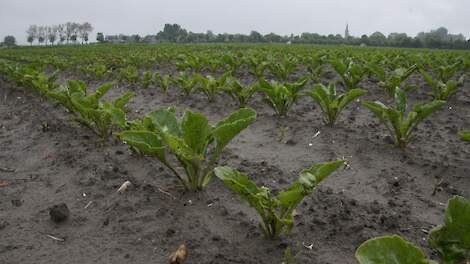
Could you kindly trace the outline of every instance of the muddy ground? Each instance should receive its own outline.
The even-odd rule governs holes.
[[[125,144],[111,140],[102,146],[90,131],[73,122],[64,109],[30,91],[2,80],[0,84],[0,178],[6,186],[0,187],[0,263],[167,263],[168,254],[184,242],[189,248],[188,264],[231,263],[281,263],[284,250],[290,245],[298,263],[326,264],[355,263],[354,252],[361,243],[371,237],[389,234],[398,234],[423,248],[430,257],[436,257],[427,245],[426,234],[434,225],[442,223],[446,200],[457,193],[470,199],[470,144],[462,142],[456,135],[459,130],[470,129],[470,88],[469,83],[450,100],[447,106],[421,125],[416,139],[405,152],[392,146],[385,129],[368,111],[356,103],[346,109],[336,127],[328,128],[322,125],[320,109],[308,98],[302,98],[286,119],[278,121],[258,94],[250,105],[258,112],[257,121],[232,141],[224,152],[219,164],[227,164],[246,173],[258,183],[278,190],[294,180],[299,170],[314,163],[346,158],[350,167],[338,171],[325,180],[315,193],[306,198],[297,210],[296,223],[290,236],[277,241],[266,240],[259,231],[256,212],[214,178],[204,192],[183,194],[178,188],[174,177],[155,160],[133,154]],[[225,95],[220,95],[215,103],[208,104],[204,95],[182,96],[178,88],[172,87],[168,96],[156,88],[143,89],[132,85],[137,95],[130,103],[134,118],[158,107],[176,105],[180,115],[186,107],[204,113],[214,122],[238,108],[235,102]],[[65,202],[71,213],[69,220],[60,224],[53,223],[49,216],[49,207]],[[360,85],[370,90],[365,99],[384,99],[385,95],[373,82],[365,81]],[[427,87],[417,75],[410,80],[423,89],[412,93],[412,101],[426,100]],[[115,191],[126,179],[134,183],[129,192],[122,196]],[[116,96],[130,87],[121,84],[110,96]],[[289,127],[285,136],[279,143],[280,125]],[[99,82],[91,81],[89,85],[96,86]]]

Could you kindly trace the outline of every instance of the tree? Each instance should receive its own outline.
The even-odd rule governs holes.
[[[130,41],[132,42],[136,42],[134,43],[140,42],[141,38],[141,36],[137,34],[132,35],[130,37]]]
[[[163,41],[174,42],[182,42],[186,41],[186,38],[188,34],[187,31],[177,24],[165,24],[164,27],[163,31],[161,31],[157,34],[157,38],[163,40]]]
[[[384,46],[386,42],[386,38],[385,35],[380,32],[376,31],[378,32],[375,32],[371,35],[369,37],[369,43],[374,46]]]
[[[210,30],[209,29],[206,33],[207,38],[206,39],[207,42],[211,42],[215,41],[216,37],[212,31]]]
[[[367,35],[365,34],[363,35],[362,35],[360,39],[361,43],[361,44],[365,44],[368,45],[369,43],[369,39]]]
[[[37,25],[30,25],[26,32],[27,34],[27,41],[32,45],[34,41],[37,37],[38,35],[38,29]]]
[[[281,36],[274,33],[269,33],[264,36],[264,39],[266,42],[277,43],[281,42],[282,38]]]
[[[59,42],[62,44],[66,39],[65,29],[65,25],[64,24],[61,24],[57,25],[57,31],[59,39]]]
[[[35,36],[28,35],[27,38],[27,42],[30,43],[31,47],[33,43],[35,38],[33,37]]]
[[[104,43],[105,41],[104,34],[102,32],[98,32],[97,35],[96,40],[100,43]]]
[[[249,38],[250,42],[261,42],[263,41],[263,37],[259,32],[255,31],[251,31],[250,36],[249,34]]]
[[[389,46],[402,47],[410,47],[412,42],[412,38],[408,37],[406,33],[390,33],[387,38],[387,43]]]
[[[54,45],[55,40],[56,42],[57,36],[57,26],[50,26],[48,27],[47,28],[47,37],[49,41],[52,44],[50,45]]]
[[[37,36],[39,44],[40,46],[46,39],[46,28],[43,26],[39,26],[38,29]]]
[[[65,37],[68,45],[71,41],[75,42],[77,39],[78,32],[79,30],[80,24],[72,22],[67,22],[65,25]]]
[[[89,22],[86,22],[82,24],[78,24],[77,29],[78,35],[81,39],[81,41],[82,45],[84,41],[87,42],[88,42],[88,38],[89,34],[93,31],[93,27],[92,26]]]
[[[15,37],[11,35],[8,35],[4,37],[4,42],[3,40],[4,45],[6,45],[8,47],[14,46],[16,45],[16,41]]]

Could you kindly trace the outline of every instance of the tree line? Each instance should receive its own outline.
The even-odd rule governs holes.
[[[98,33],[97,41],[101,42],[124,43],[134,43],[141,42],[145,43],[158,42],[187,43],[291,43],[314,44],[334,44],[357,45],[397,47],[420,48],[468,49],[470,49],[470,42],[466,40],[465,36],[461,34],[450,34],[445,27],[441,27],[435,30],[428,32],[421,32],[414,37],[409,36],[405,33],[391,33],[387,36],[378,31],[369,35],[365,34],[359,37],[351,36],[346,37],[339,34],[322,35],[315,33],[304,33],[297,35],[292,34],[283,36],[273,33],[266,34],[264,35],[256,31],[251,31],[250,34],[215,34],[210,30],[205,33],[194,33],[183,28],[178,24],[165,24],[163,30],[159,31],[156,35],[149,35],[142,37],[136,34],[132,35],[110,35],[104,36],[103,33]]]
[[[39,45],[45,44],[46,45],[50,44],[53,45],[57,42],[61,44],[66,43],[76,43],[80,38],[82,43],[88,43],[90,33],[93,32],[93,26],[88,22],[81,23],[71,22],[66,23],[57,25],[47,26],[30,25],[26,32],[27,34],[27,42],[32,45],[36,40]]]

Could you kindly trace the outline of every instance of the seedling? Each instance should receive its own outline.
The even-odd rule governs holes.
[[[340,77],[341,78],[341,82],[346,90],[357,88],[359,83],[363,78],[367,72],[365,68],[361,65],[354,62],[352,58],[341,59],[339,58],[335,58],[331,60],[331,64]]]
[[[267,238],[276,239],[282,234],[288,235],[294,225],[294,219],[293,212],[306,196],[312,193],[318,184],[337,169],[345,163],[341,160],[332,162],[317,164],[301,171],[298,179],[291,186],[275,195],[273,195],[270,189],[266,187],[259,187],[245,175],[229,167],[218,167],[214,169],[215,175],[228,187],[236,193],[252,207],[256,210],[261,219],[260,227]]]
[[[273,81],[268,82],[262,78],[259,82],[259,88],[265,95],[264,101],[273,109],[278,117],[282,117],[286,116],[288,112],[293,105],[298,99],[301,95],[301,91],[307,82],[307,78],[305,78],[295,83],[288,83],[284,84]]]
[[[227,93],[234,99],[238,100],[239,107],[245,107],[253,96],[258,90],[258,84],[243,85],[237,80],[233,79],[229,81],[229,85],[226,86],[224,90]]]
[[[160,72],[155,72],[154,77],[154,83],[161,88],[164,93],[167,93],[170,86],[172,82],[172,79],[170,75],[161,75]]]
[[[440,81],[442,80],[435,79],[429,74],[425,71],[421,70],[421,74],[428,85],[431,87],[432,91],[432,96],[437,100],[448,100],[451,96],[457,92],[459,88],[463,86],[465,75],[462,75],[458,81],[454,80],[447,80],[446,82]]]
[[[379,85],[387,92],[387,94],[393,97],[397,88],[408,90],[412,90],[413,88],[412,86],[402,87],[402,84],[418,69],[418,65],[413,65],[409,67],[405,68],[401,67],[394,70],[389,73],[387,73],[386,69],[380,65],[375,63],[369,63],[369,70],[375,74],[379,81]]]
[[[205,187],[209,182],[213,174],[212,171],[224,147],[238,134],[252,123],[253,123],[256,117],[256,113],[253,109],[243,108],[233,113],[213,126],[209,124],[208,119],[204,115],[187,110],[180,122],[177,121],[174,108],[166,108],[149,113],[143,119],[132,122],[131,130],[127,130],[120,134],[120,138],[129,145],[135,148],[144,154],[152,156],[156,158],[169,169],[170,169],[181,182],[185,188],[197,191]],[[173,154],[180,167],[179,169],[170,158],[168,154]],[[179,171],[184,170],[184,175]]]
[[[387,106],[378,101],[374,102],[369,101],[363,102],[364,106],[374,113],[374,114],[386,127],[393,138],[397,146],[403,149],[410,143],[415,136],[415,132],[419,124],[425,119],[440,108],[447,102],[443,101],[437,100],[424,104],[416,104],[410,112],[406,116],[407,106],[407,101],[406,94],[401,89],[397,89],[395,95],[395,106]]]
[[[342,110],[349,104],[357,98],[365,94],[367,92],[362,89],[352,89],[348,91],[344,94],[338,95],[334,84],[331,84],[327,87],[322,84],[317,84],[309,91],[305,93],[319,104],[322,111],[324,115],[324,120],[325,124],[329,126],[333,126]]]
[[[112,88],[113,84],[111,83],[106,83],[97,88],[94,93],[87,93],[87,88],[85,82],[74,80],[69,80],[66,85],[64,85],[48,93],[48,96],[54,99],[65,107],[71,112],[76,115],[76,120],[88,127],[103,139],[107,138],[111,133],[113,126],[115,125],[121,128],[124,128],[126,124],[126,111],[125,106],[133,95],[133,92],[128,92],[123,95],[112,102],[101,101],[101,98]]]

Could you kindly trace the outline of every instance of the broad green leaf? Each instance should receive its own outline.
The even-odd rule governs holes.
[[[438,264],[435,262],[427,259],[423,252],[417,247],[398,236],[394,235],[395,236],[386,236],[373,238],[363,243],[357,250],[355,256],[360,264]]]
[[[348,91],[345,95],[340,101],[338,107],[340,109],[342,109],[357,98],[367,93],[367,91],[362,89],[359,89],[355,88],[357,89],[352,89]]]
[[[146,117],[150,119],[154,125],[158,126],[163,132],[166,132],[177,136],[181,134],[181,133],[175,114],[175,108],[171,107],[168,108],[160,109],[147,114]]]
[[[228,117],[221,121],[217,123],[212,132],[212,136],[213,136],[216,142],[216,147],[219,152],[237,135],[248,126],[255,121],[256,117],[256,113],[253,109],[247,108],[243,108],[233,113]]]
[[[79,80],[69,80],[67,83],[68,90],[70,94],[72,94],[78,92],[83,94],[84,96],[86,93],[86,85],[83,81]]]
[[[230,188],[234,192],[238,194],[242,199],[246,201],[254,208],[259,212],[261,212],[264,210],[266,203],[266,189],[260,188],[252,181],[245,175],[229,167],[218,167],[214,169],[214,172],[217,177],[224,182],[224,184]]]
[[[420,121],[424,120],[426,118],[434,112],[436,111],[444,105],[446,104],[446,101],[439,100],[435,100],[435,101],[425,104],[418,104],[414,107],[413,111],[415,111],[418,115],[417,119]]]
[[[123,110],[120,109],[115,107],[109,103],[104,103],[103,106],[103,111],[109,114],[109,115],[111,119],[112,123],[118,125],[120,128],[124,129],[126,125],[126,116]]]
[[[449,200],[445,215],[444,225],[434,228],[429,235],[429,244],[438,251],[442,259],[444,264],[459,264],[464,263],[464,260],[470,260],[470,202],[464,198],[459,196],[456,196]]]
[[[308,168],[301,171],[299,181],[307,190],[312,189],[321,182],[329,175],[332,173],[345,163],[344,160],[338,160],[336,161],[316,164]]]
[[[113,102],[114,106],[118,108],[123,109],[124,107],[134,95],[134,93],[130,91],[129,91],[125,93],[125,94],[118,98]]]
[[[208,141],[208,137],[211,131],[211,127],[207,119],[204,115],[187,110],[184,115],[182,121],[181,125],[181,129],[183,134],[184,142],[196,153],[200,155],[204,154],[205,149]]]
[[[470,142],[470,131],[461,131],[459,134],[459,135],[462,140]]]
[[[109,82],[102,84],[101,86],[97,88],[95,94],[97,99],[99,99],[105,94],[113,87],[113,83]]]
[[[385,116],[386,111],[389,108],[382,103],[378,101],[375,102],[367,101],[362,102],[363,106],[367,108],[371,111],[381,120],[383,120]]]
[[[395,93],[395,103],[398,111],[401,112],[405,112],[407,107],[407,100],[405,92],[398,88]]]
[[[163,133],[160,133],[162,139],[171,151],[180,158],[187,160],[188,162],[197,161],[203,160],[203,156],[201,154],[197,153],[189,146],[184,142],[184,140],[170,133],[166,132],[161,132]]]
[[[165,148],[157,134],[153,132],[145,131],[125,131],[118,135],[122,141],[129,145],[134,147],[143,153],[149,155],[157,157],[160,161],[165,161]]]

